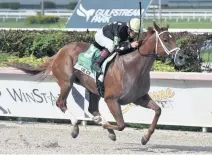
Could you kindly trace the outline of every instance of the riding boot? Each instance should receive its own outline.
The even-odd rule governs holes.
[[[101,68],[102,67],[100,67],[102,63],[107,57],[110,53],[107,49],[103,49],[101,52],[100,56],[96,59],[92,66],[93,69],[100,74],[102,73]]]

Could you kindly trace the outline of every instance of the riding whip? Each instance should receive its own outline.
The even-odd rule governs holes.
[[[141,26],[141,12],[142,8],[141,1],[139,3],[140,15],[140,24],[139,33],[137,37],[137,42],[139,39]]]

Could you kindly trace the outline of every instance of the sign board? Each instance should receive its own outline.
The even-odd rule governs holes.
[[[139,3],[141,1],[142,7],[142,17],[144,17],[145,13],[147,10],[152,1],[152,0],[132,0],[134,1],[126,0],[109,0],[105,1],[101,0],[80,0],[75,8],[75,9],[66,26],[68,28],[100,28],[104,26],[105,24],[116,21],[127,21],[134,17],[140,18],[140,14]]]
[[[162,109],[162,114],[157,124],[166,125],[195,126],[202,127],[212,127],[212,110],[211,101],[212,83],[211,81],[179,80],[167,80],[151,79],[151,87],[149,93],[150,95]],[[28,117],[39,118],[69,119],[66,115],[64,115],[56,105],[56,101],[60,90],[58,84],[53,80],[46,80],[42,82],[36,82],[34,77],[26,75],[17,75],[13,74],[5,75],[0,74],[0,116]],[[74,116],[80,120],[91,120],[93,116],[88,112],[89,100],[88,92],[81,86],[75,84],[68,97],[67,104],[68,109],[72,112]],[[145,123],[150,124],[154,116],[154,112],[155,111],[138,106],[136,106],[132,103],[121,107],[125,122],[136,123]],[[102,97],[99,104],[99,112],[109,121],[115,121],[108,108]]]
[[[54,82],[34,82],[30,81],[0,80],[0,86],[1,84],[0,93],[0,115],[19,117],[23,117],[46,118],[51,118],[66,119],[70,119],[56,106],[56,102],[59,96],[60,90],[59,86]],[[69,95],[67,107],[74,110],[73,114],[80,118],[85,118],[84,111],[84,96],[81,98],[78,92],[79,91],[84,94],[85,89],[76,85],[72,90]]]

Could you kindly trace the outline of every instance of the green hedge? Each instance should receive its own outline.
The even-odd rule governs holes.
[[[55,30],[47,31],[33,31],[13,30],[0,30],[0,50],[11,54],[19,57],[28,56],[32,54],[33,53],[36,57],[51,56],[55,54],[61,47],[70,42],[79,41],[92,42],[94,33],[93,32],[87,33],[83,32],[79,32],[73,31],[74,32],[58,31],[53,31]]]
[[[58,23],[60,19],[58,16],[52,16],[42,15],[38,13],[36,16],[30,16],[26,17],[26,23],[29,24],[45,24]]]
[[[18,2],[3,2],[1,3],[0,4],[0,8],[3,9],[14,9],[15,10],[20,8],[20,3]]]
[[[65,31],[35,31],[37,30],[32,31],[12,30],[8,31],[4,30],[0,30],[0,50],[15,56],[21,57],[33,55],[37,57],[37,58],[41,58],[45,56],[51,56],[55,54],[61,47],[71,42],[87,42],[91,43],[93,41],[93,37],[95,32],[87,32]],[[201,35],[197,35],[185,32],[180,33],[173,33],[177,39],[177,43],[180,48],[185,51],[186,55],[188,56],[187,61],[188,62],[185,67],[181,68],[174,68],[173,64],[167,60],[158,60],[153,67],[153,70],[162,71],[174,71],[197,72],[201,72],[201,65],[202,61],[199,57],[198,53],[196,51],[202,47],[204,40],[212,39],[212,35],[203,34]],[[164,65],[166,67],[160,67]]]

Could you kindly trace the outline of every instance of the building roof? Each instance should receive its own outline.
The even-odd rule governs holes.
[[[41,2],[41,0],[0,0],[0,3],[16,2],[18,2],[22,5],[39,5]],[[49,1],[53,2],[57,5],[62,5],[69,4],[69,2],[76,2],[79,0],[43,0],[45,1]]]
[[[166,4],[167,5],[171,3],[212,3],[212,0],[161,0],[161,4],[163,5]],[[159,0],[153,0],[152,4],[159,4]]]

